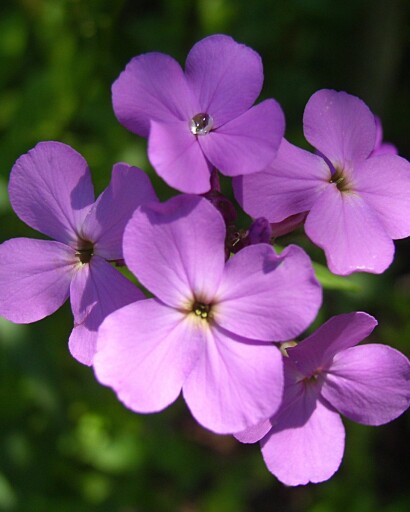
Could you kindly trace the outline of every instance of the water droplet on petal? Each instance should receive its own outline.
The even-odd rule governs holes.
[[[191,119],[190,124],[190,128],[191,132],[195,135],[204,135],[208,134],[211,130],[213,126],[213,118],[209,114],[205,113],[198,113]]]

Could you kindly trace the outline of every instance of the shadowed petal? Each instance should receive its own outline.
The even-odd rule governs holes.
[[[67,246],[58,242],[23,238],[16,238],[5,242],[0,245],[0,315],[15,323],[29,323],[37,321],[55,312],[68,298],[70,284],[77,261],[74,250]]]
[[[97,256],[93,256],[89,264],[85,264],[78,268],[73,277],[70,296],[72,309],[74,317],[74,328],[69,339],[69,349],[74,358],[86,365],[91,365],[95,349],[98,329],[104,318],[114,311],[128,304],[145,298],[142,292],[119,272],[103,259]]]
[[[184,120],[187,125],[192,116],[196,114],[199,107],[192,95],[183,72],[179,64],[171,57],[162,53],[152,52],[133,58],[112,86],[112,98],[114,111],[118,121],[131,131],[144,137],[148,137],[151,120],[163,122],[178,120]]]
[[[265,217],[271,222],[278,222],[295,214],[310,210],[321,191],[330,177],[330,170],[323,158],[301,149],[282,139],[276,158],[271,162],[266,170],[247,176],[237,178],[233,180],[235,196],[246,212],[254,218],[261,216]]]
[[[235,41],[230,37],[223,35],[212,35],[195,44],[188,55],[186,62],[186,78],[193,92],[199,100],[200,111],[210,114],[214,118],[215,127],[218,127],[243,113],[254,103],[260,92],[263,80],[262,62],[260,56],[252,49]]]
[[[343,163],[349,163],[367,158],[375,146],[376,138],[376,125],[374,116],[364,102],[358,98],[346,93],[333,90],[323,89],[312,95],[305,108],[303,120],[305,137],[311,144],[328,158],[334,165],[339,163],[343,168]]]
[[[291,486],[304,485],[310,482],[317,483],[327,480],[336,472],[343,458],[345,433],[341,419],[338,413],[330,409],[317,399],[316,394],[310,386],[307,387],[293,407],[287,409],[279,418],[269,434],[261,441],[262,453],[265,462],[269,470],[283,483]]]
[[[283,389],[283,372],[280,351],[274,346],[250,341],[232,334],[214,325],[207,332],[206,351],[193,369],[183,386],[183,395],[194,417],[202,426],[216,433],[225,434],[240,432],[249,427],[272,415],[279,406]]]
[[[111,182],[107,189],[101,194],[91,209],[82,228],[82,238],[94,241],[94,253],[108,260],[118,260],[123,258],[122,242],[125,226],[138,206],[147,202],[158,201],[148,176],[141,169],[120,163],[114,165]]]
[[[285,121],[283,113],[278,103],[274,100],[266,100],[250,109],[243,114],[214,131],[204,136],[198,136],[198,141],[205,155],[221,173],[230,176],[235,176],[254,173],[265,169],[275,156],[284,132]]]
[[[97,379],[103,384],[113,388],[119,399],[126,406],[134,411],[144,413],[160,411],[176,400],[184,382],[204,350],[203,329],[198,329],[196,323],[189,320],[184,314],[166,306],[154,299],[148,299],[123,307],[106,318],[100,327],[94,364]]]
[[[407,410],[410,404],[410,365],[408,359],[398,351],[390,347],[383,345],[370,344],[351,348],[337,354],[325,378],[322,390],[322,394],[334,408],[354,421],[370,425],[378,425],[386,423],[394,419]]]
[[[319,369],[327,369],[330,365],[335,354],[357,344],[370,335],[377,324],[376,318],[362,312],[353,312],[355,313],[344,314],[333,317],[321,326],[311,335],[296,346],[286,349],[289,357],[305,377],[309,377]]]
[[[329,268],[334,274],[346,275],[356,271],[362,271],[374,273],[381,273],[391,264],[394,253],[394,245],[391,239],[386,233],[381,223],[374,213],[361,196],[355,193],[340,193],[334,184],[330,184],[308,214],[305,224],[305,230],[310,239],[325,251]]]
[[[291,339],[302,332],[314,319],[321,304],[322,290],[314,275],[310,259],[303,250],[295,246],[289,246],[279,256],[268,244],[259,244],[243,248],[227,262],[222,280],[215,299],[214,318],[217,323],[230,331],[247,338],[269,341],[282,341]]]
[[[9,190],[10,200],[15,213],[29,226],[63,243],[76,244],[77,234],[88,211],[90,206],[94,201],[94,194],[89,169],[86,161],[81,155],[69,146],[58,142],[41,142],[26,154],[22,155],[14,165],[10,175]]]
[[[271,430],[272,426],[270,419],[266,419],[256,425],[252,426],[245,430],[241,432],[234,435],[235,438],[242,443],[246,444],[250,444],[255,443],[259,441]]]
[[[127,265],[144,286],[166,303],[179,309],[189,308],[194,298],[206,303],[212,300],[221,278],[224,266],[224,254],[225,224],[222,217],[212,204],[205,199],[195,196],[182,195],[174,197],[165,203],[143,207],[135,213],[126,228],[124,238],[124,254]]]
[[[369,206],[375,210],[388,235],[394,240],[410,236],[410,162],[396,155],[384,155],[370,158],[358,165],[354,175],[355,187]]]
[[[172,187],[183,192],[190,193],[201,194],[210,190],[210,175],[212,166],[205,157],[199,145],[196,137],[191,133],[187,122],[175,121],[177,122],[160,123],[152,121],[148,148],[148,155],[151,163],[158,174]]]

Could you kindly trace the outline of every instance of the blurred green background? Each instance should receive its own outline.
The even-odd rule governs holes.
[[[149,171],[161,198],[171,193],[151,171],[145,156],[146,142],[128,132],[116,121],[111,108],[110,86],[132,56],[154,50],[171,54],[183,63],[190,46],[205,35],[224,32],[257,50],[264,60],[265,82],[262,97],[275,97],[283,106],[287,120],[287,138],[304,146],[301,119],[304,106],[312,93],[323,87],[345,90],[362,98],[383,120],[386,140],[396,143],[402,156],[410,159],[410,3],[404,0],[160,0],[2,0],[0,10],[0,240],[21,236],[42,237],[25,226],[11,211],[7,198],[7,177],[15,160],[41,140],[58,140],[72,145],[89,161],[97,193],[107,186],[113,162],[124,161]],[[134,415],[117,402],[112,392],[96,383],[92,370],[77,363],[68,353],[67,341],[73,321],[67,304],[51,317],[28,326],[14,325],[0,318],[0,511],[11,512],[101,512],[272,512],[408,512],[410,508],[409,479],[409,414],[386,426],[371,428],[345,422],[347,433],[346,455],[338,473],[329,482],[292,489],[282,486],[265,468],[258,447],[241,445],[228,436],[215,436],[195,424],[181,400],[162,413],[148,416]],[[363,309],[377,317],[380,324],[371,340],[386,343],[410,354],[410,243],[406,240],[396,242],[397,256],[391,268],[382,276],[356,275],[346,280],[346,290],[326,288],[324,304],[316,324],[337,313]],[[285,241],[301,242],[317,260],[323,257],[297,233]]]

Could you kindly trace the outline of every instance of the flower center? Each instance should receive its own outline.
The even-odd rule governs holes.
[[[209,319],[211,315],[211,306],[212,305],[199,302],[196,301],[193,305],[192,308],[193,313],[198,317],[204,320],[210,321],[209,320]]]
[[[351,185],[348,178],[341,168],[335,167],[335,172],[331,176],[329,183],[335,184],[338,190],[342,192],[345,192],[351,190]]]
[[[90,262],[92,257],[94,253],[94,249],[93,244],[89,241],[84,240],[80,240],[79,244],[79,248],[76,249],[76,253],[75,254],[79,259],[82,264],[85,264]]]
[[[213,126],[213,118],[209,114],[205,113],[198,113],[191,119],[190,124],[190,129],[193,135],[204,135],[208,134],[211,130]]]

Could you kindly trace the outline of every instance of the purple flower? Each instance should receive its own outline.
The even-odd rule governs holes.
[[[241,442],[250,443],[261,440],[262,455],[269,470],[286,485],[300,485],[310,482],[317,483],[329,479],[337,470],[343,457],[345,432],[339,413],[356,422],[368,425],[380,425],[395,419],[409,407],[410,397],[410,364],[405,356],[391,347],[375,344],[355,346],[371,333],[377,323],[373,317],[365,313],[359,312],[333,317],[310,336],[293,348],[286,349],[288,357],[284,357],[285,379],[284,395],[280,409],[273,417],[236,436]]]
[[[392,240],[410,236],[410,163],[396,155],[387,154],[372,156],[376,141],[376,127],[374,115],[360,99],[342,92],[321,89],[311,97],[304,112],[304,130],[306,138],[322,155],[312,154],[296,147],[283,140],[276,158],[265,172],[239,178],[235,185],[236,195],[246,212],[255,217],[264,216],[271,222],[279,222],[292,215],[309,211],[305,224],[305,230],[310,239],[325,251],[330,270],[337,274],[345,275],[355,271],[382,272],[390,265],[394,254],[394,244]]]
[[[82,363],[90,365],[95,350],[96,332],[104,317],[116,309],[144,297],[141,291],[112,267],[109,261],[122,261],[122,238],[125,225],[136,208],[144,201],[157,200],[147,176],[139,169],[123,164],[114,165],[110,186],[95,201],[89,168],[83,157],[69,146],[58,142],[43,142],[17,160],[11,172],[9,186],[10,201],[17,215],[29,226],[54,239],[54,241],[23,238],[9,240],[0,245],[0,314],[9,320],[18,323],[30,323],[41,319],[55,312],[70,295],[75,326],[70,336],[69,347],[73,356]]]
[[[182,389],[184,398],[196,420],[205,427],[217,433],[238,432],[272,414],[279,406],[283,385],[282,364],[279,350],[267,340],[288,340],[307,327],[316,314],[321,302],[321,289],[314,276],[309,258],[300,248],[291,245],[279,257],[267,243],[248,246],[225,263],[224,241],[226,228],[222,215],[205,199],[197,196],[178,196],[163,204],[143,207],[137,210],[127,225],[124,236],[124,254],[126,263],[143,285],[157,297],[125,306],[107,317],[100,327],[94,364],[96,375],[100,382],[113,388],[122,402],[132,410],[143,413],[160,411],[176,400]]]
[[[216,166],[224,175],[233,176],[261,171],[273,160],[284,131],[284,116],[278,103],[271,99],[252,107],[261,90],[263,79],[262,63],[259,54],[225,35],[214,35],[201,40],[191,50],[186,61],[185,73],[177,62],[169,56],[161,53],[149,53],[138,56],[131,60],[112,87],[113,107],[118,120],[131,131],[148,139],[148,156],[157,173],[171,186],[184,192],[200,194],[210,190],[210,171]]]

